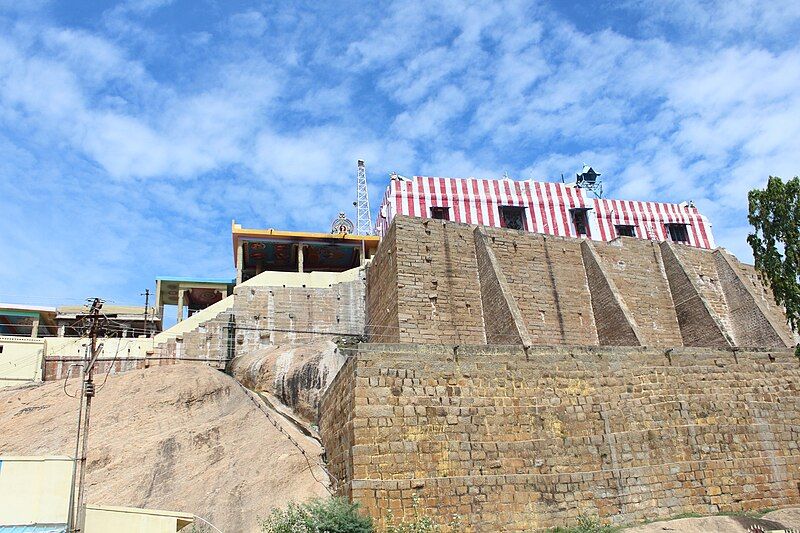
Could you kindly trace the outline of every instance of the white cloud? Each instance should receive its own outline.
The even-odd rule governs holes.
[[[261,12],[254,10],[250,10],[245,12],[237,13],[231,16],[228,22],[228,29],[236,35],[251,37],[260,37],[267,30],[268,24],[267,20]]]
[[[113,291],[115,280],[129,278],[140,284],[161,274],[225,275],[230,269],[229,219],[247,224],[322,230],[337,211],[352,209],[356,158],[367,159],[373,201],[381,196],[387,173],[498,176],[507,170],[513,178],[568,179],[586,162],[602,172],[609,195],[632,199],[695,200],[714,222],[718,242],[746,255],[746,192],[773,174],[794,176],[800,164],[800,44],[792,32],[799,15],[792,4],[682,2],[634,2],[617,11],[635,15],[622,30],[601,22],[586,30],[543,5],[520,2],[394,2],[385,7],[360,9],[352,21],[330,20],[330,9],[299,11],[289,5],[229,7],[219,3],[216,19],[166,27],[153,23],[159,10],[171,10],[166,0],[121,3],[82,29],[66,27],[40,14],[16,14],[13,24],[0,17],[0,171],[14,180],[0,184],[0,209],[35,228],[27,235],[0,221],[0,250],[18,250],[21,265],[43,260],[41,249],[49,249],[57,263],[48,279],[32,281],[22,267],[1,266],[0,275],[32,291],[36,283],[62,295],[76,287]],[[87,273],[75,269],[87,252],[86,234],[103,244],[97,265]],[[86,208],[99,214],[93,223],[84,218]],[[758,36],[757,24],[774,36]]]

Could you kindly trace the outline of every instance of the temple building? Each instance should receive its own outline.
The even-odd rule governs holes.
[[[590,166],[585,166],[572,183],[540,182],[529,180],[422,177],[405,178],[394,174],[386,191],[376,221],[376,230],[379,235],[384,236],[396,214],[513,229],[566,237],[584,237],[599,241],[610,241],[623,236],[659,241],[671,241],[707,249],[715,248],[710,223],[691,202],[678,204],[658,202],[615,200],[594,197],[592,193],[600,190],[598,175]]]
[[[360,266],[376,252],[380,236],[352,234],[353,224],[342,214],[332,223],[331,233],[323,233],[284,231],[272,229],[248,229],[232,222],[232,239],[237,285],[264,272],[295,272],[299,273],[322,272],[343,272]]]

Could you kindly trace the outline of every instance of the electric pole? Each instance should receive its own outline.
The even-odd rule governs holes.
[[[145,296],[144,319],[144,327],[145,335],[149,337],[150,333],[148,326],[148,322],[149,300],[149,288],[147,288],[143,294]]]
[[[97,338],[100,332],[100,310],[103,304],[103,300],[95,298],[91,300],[89,313],[87,317],[90,323],[89,329],[90,343],[90,348],[88,360],[84,360],[81,406],[83,418],[78,431],[76,446],[76,453],[80,442],[80,470],[78,484],[78,491],[77,506],[70,509],[68,529],[68,533],[78,533],[83,531],[85,518],[85,481],[91,401],[95,394],[95,386],[93,382],[93,372],[95,364],[102,348],[97,346]],[[71,494],[70,501],[75,500]],[[78,461],[77,453],[74,461]]]

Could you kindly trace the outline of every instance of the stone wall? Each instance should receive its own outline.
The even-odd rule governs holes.
[[[339,335],[363,335],[365,318],[365,277],[362,271],[357,281],[340,283],[322,288],[239,286],[234,289],[233,319],[236,333],[236,354],[249,352],[265,345],[284,344],[297,344],[320,339],[321,334],[331,337]]]
[[[703,348],[654,349],[634,348],[459,346],[362,344],[323,398],[320,428],[331,469],[341,481],[340,490],[381,521],[390,509],[395,516],[411,516],[413,498],[416,494],[424,511],[443,523],[459,513],[467,531],[528,531],[573,523],[579,514],[597,515],[613,523],[628,523],[689,512],[708,513],[751,510],[800,504],[800,365],[790,350],[737,351]]]
[[[787,347],[795,343],[782,312],[750,268],[722,250],[703,250],[679,244],[624,238],[607,243],[557,237],[498,228],[487,228],[436,220],[397,216],[377,252],[368,277],[368,334],[371,342],[482,344],[634,345],[638,346]]]
[[[399,342],[400,338],[398,310],[398,279],[396,225],[392,225],[385,237],[381,240],[378,250],[367,268],[366,305],[366,331],[370,338],[377,342]]]

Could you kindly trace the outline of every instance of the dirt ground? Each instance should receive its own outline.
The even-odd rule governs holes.
[[[302,501],[311,497],[327,495],[325,472],[318,466],[321,449],[317,443],[296,430],[279,415],[272,416],[305,450],[309,461],[270,421],[246,392],[230,376],[201,365],[177,365],[134,371],[110,377],[99,390],[92,406],[89,451],[87,499],[89,503],[151,508],[190,512],[205,518],[226,533],[258,531],[256,516],[266,516],[273,507],[283,507],[289,500]],[[33,386],[0,390],[0,455],[73,455],[78,401],[65,395],[63,382],[52,382]],[[77,380],[70,380],[66,392],[75,392]],[[104,378],[101,374],[96,382],[100,385]]]
[[[663,533],[667,532],[686,533],[747,533],[751,525],[760,525],[765,531],[791,529],[800,529],[800,508],[790,508],[770,512],[757,519],[737,516],[720,516],[697,518],[686,518],[649,524],[625,529],[625,533]]]

